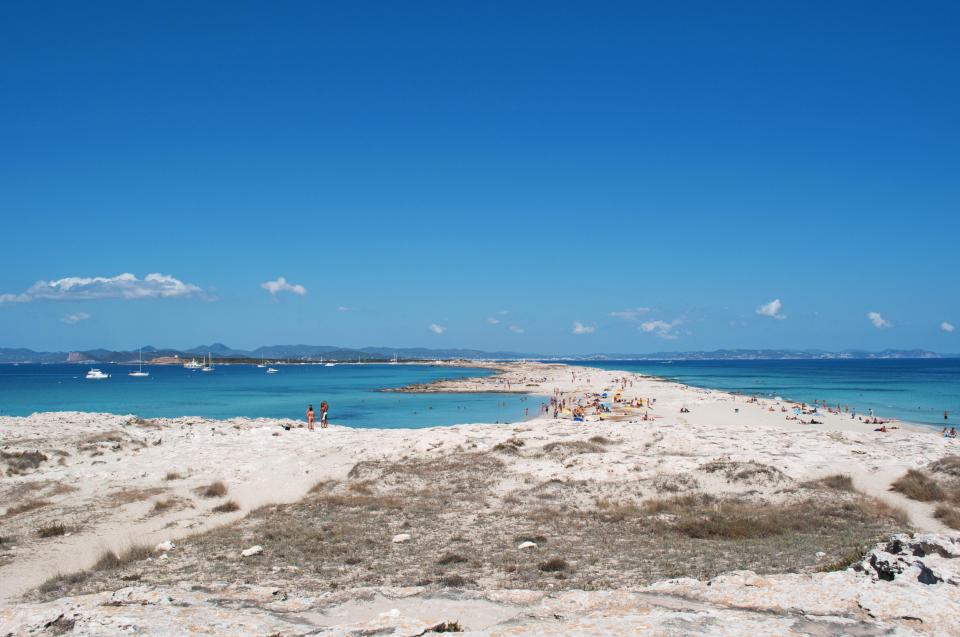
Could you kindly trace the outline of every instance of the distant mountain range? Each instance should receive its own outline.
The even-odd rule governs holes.
[[[512,352],[490,352],[472,349],[446,349],[378,347],[350,348],[334,346],[300,345],[277,345],[248,350],[233,349],[221,343],[215,343],[182,350],[146,346],[142,349],[144,361],[165,357],[190,358],[204,356],[209,352],[216,359],[254,359],[312,361],[321,359],[335,361],[367,361],[390,360],[395,356],[401,360],[495,359],[502,360],[534,359],[539,360],[760,360],[960,358],[960,354],[940,354],[925,350],[885,350],[878,352],[851,350],[836,352],[820,350],[760,349],[740,349],[684,352],[628,353],[602,353],[587,355],[548,355]],[[131,362],[137,360],[138,352],[101,349],[67,352],[40,352],[23,348],[0,348],[0,363],[72,363]]]

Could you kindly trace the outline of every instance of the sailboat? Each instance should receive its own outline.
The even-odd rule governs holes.
[[[208,356],[203,367],[201,369],[202,372],[210,372],[214,371],[214,367],[212,365],[212,357],[208,351]]]
[[[187,369],[194,370],[200,369],[203,366],[193,358],[188,362],[184,363],[183,367]]]
[[[139,365],[138,371],[128,373],[128,376],[133,377],[149,377],[149,372],[144,372],[142,368],[142,348],[141,348],[138,355]]]
[[[396,354],[394,354],[393,358],[390,364],[394,365],[398,364],[398,358]]]

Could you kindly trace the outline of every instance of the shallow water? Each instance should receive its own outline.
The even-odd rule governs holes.
[[[342,364],[332,367],[313,365],[281,365],[277,374],[266,374],[266,370],[252,365],[218,365],[213,373],[191,371],[179,366],[146,366],[149,378],[132,378],[127,375],[136,366],[101,364],[96,366],[112,377],[105,380],[87,380],[83,377],[91,366],[66,364],[58,365],[0,365],[0,415],[27,415],[39,411],[88,411],[156,417],[198,416],[212,418],[246,417],[303,418],[307,405],[313,403],[318,419],[321,400],[330,402],[330,423],[358,427],[413,428],[479,422],[516,422],[524,419],[526,408],[534,415],[542,400],[522,394],[409,394],[382,392],[377,390],[437,380],[490,375],[490,370],[412,365]]]
[[[848,405],[864,416],[872,408],[877,416],[897,418],[905,421],[941,426],[945,424],[943,413],[949,411],[948,426],[960,425],[960,359],[867,359],[863,360],[786,360],[712,361],[611,361],[576,363],[602,368],[637,372],[661,377],[694,386],[768,397],[779,396],[792,400],[809,402],[825,400],[831,405]]]

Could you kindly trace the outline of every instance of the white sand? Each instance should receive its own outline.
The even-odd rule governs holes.
[[[873,432],[874,427],[840,415],[820,415],[823,425],[804,425],[788,420],[777,402],[746,403],[744,398],[606,370],[531,363],[513,364],[502,376],[445,383],[439,388],[448,391],[513,389],[549,396],[556,390],[570,398],[614,388],[616,378],[628,376],[634,384],[623,391],[623,398],[656,398],[651,421],[640,420],[645,410],[625,410],[583,423],[543,415],[514,425],[475,424],[425,429],[354,429],[332,425],[328,430],[281,429],[282,421],[260,419],[206,420],[197,418],[159,419],[157,429],[129,423],[130,417],[66,412],[0,418],[0,446],[6,451],[65,449],[72,454],[59,466],[54,456],[29,475],[4,478],[5,507],[14,504],[10,490],[39,480],[71,485],[80,490],[53,496],[36,491],[50,506],[0,519],[0,535],[14,535],[22,540],[15,549],[0,551],[13,559],[0,560],[0,597],[8,601],[53,575],[89,567],[104,549],[120,550],[133,543],[150,545],[225,523],[262,504],[297,501],[320,479],[343,478],[356,461],[431,454],[442,448],[475,443],[481,450],[513,437],[545,441],[583,439],[599,434],[623,441],[603,454],[583,454],[563,464],[547,459],[523,459],[525,472],[540,479],[555,477],[600,481],[687,473],[710,459],[721,457],[770,465],[798,481],[840,473],[852,475],[857,488],[907,510],[919,531],[947,531],[931,514],[932,508],[889,491],[890,482],[909,470],[948,454],[960,454],[960,441],[941,438],[932,428],[902,425],[888,433]],[[94,434],[119,431],[147,445],[134,451],[129,443],[116,452],[104,443],[101,457],[77,452],[77,441]],[[231,514],[211,514],[209,508],[221,501],[199,498],[192,489],[222,479],[242,511]],[[76,521],[80,529],[68,537],[38,540],[32,530],[54,520]],[[112,504],[109,497],[122,489],[165,488],[166,493],[126,504]],[[173,495],[191,501],[194,507],[149,516],[153,503]],[[729,491],[731,484],[700,484],[704,491]],[[163,480],[170,470],[187,476],[182,480]],[[530,411],[535,414],[541,399],[530,397]]]

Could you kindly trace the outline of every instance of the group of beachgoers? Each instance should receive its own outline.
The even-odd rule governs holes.
[[[614,381],[616,389],[607,388],[601,393],[586,392],[582,397],[567,397],[566,393],[556,388],[548,403],[541,404],[541,411],[545,414],[552,413],[554,418],[572,416],[573,422],[585,422],[588,413],[593,412],[602,421],[603,414],[611,412],[613,406],[653,409],[656,398],[641,398],[623,399],[621,392],[634,385],[631,378],[619,378]],[[828,404],[826,400],[817,400],[810,404],[804,403],[794,403],[792,409],[788,409],[787,405],[779,404],[779,411],[786,414],[792,411],[794,415],[787,415],[786,419],[806,425],[819,425],[825,423],[815,417],[826,412],[833,415],[842,416],[849,414],[850,418],[866,424],[877,425],[875,432],[885,433],[900,428],[892,425],[897,420],[878,418],[874,413],[873,409],[869,409],[866,416],[857,414],[856,407],[839,403],[835,405]],[[956,427],[944,427],[942,435],[947,438],[960,438]],[[763,403],[758,396],[747,396],[743,402],[762,405]],[[682,406],[679,413],[690,414],[689,408]],[[649,412],[644,412],[642,420],[650,420]],[[571,371],[571,380],[577,380],[577,375]],[[768,411],[776,411],[776,406],[770,405]],[[948,420],[949,412],[944,411],[944,420]],[[739,413],[739,408],[735,408],[735,412]],[[735,394],[733,400],[738,400]]]
[[[546,414],[552,413],[554,418],[570,415],[574,422],[585,422],[588,413],[592,413],[602,420],[604,414],[611,413],[616,406],[622,407],[651,409],[656,401],[655,398],[640,398],[624,399],[622,392],[633,385],[633,380],[629,378],[618,378],[613,382],[619,389],[607,388],[600,392],[587,392],[581,397],[576,396],[568,397],[567,393],[555,388],[554,393],[550,398],[549,404],[545,403],[541,404],[541,411]],[[642,419],[650,420],[649,414],[645,412]],[[574,381],[578,377],[571,372],[571,377]]]

